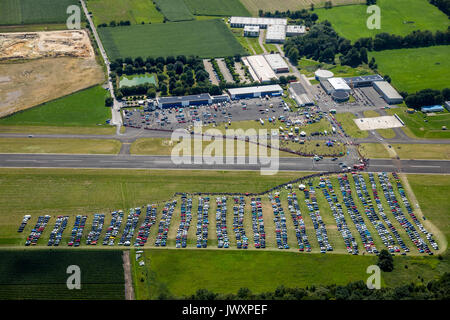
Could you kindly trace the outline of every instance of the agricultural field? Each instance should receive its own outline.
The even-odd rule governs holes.
[[[110,108],[105,107],[105,99],[107,91],[100,86],[95,86],[43,104],[27,110],[19,112],[4,118],[0,118],[0,127],[7,126],[65,126],[72,127],[77,126],[84,127],[105,125],[105,121],[111,117]]]
[[[450,145],[446,144],[391,144],[391,146],[398,156],[402,159],[431,159],[450,160]],[[379,144],[371,143],[361,144],[361,150],[363,154],[367,157],[372,158],[389,158],[389,155],[383,145]]]
[[[251,12],[253,16],[258,16],[258,12],[261,8],[264,12],[265,11],[275,12],[277,10],[281,11],[285,11],[289,10],[292,11],[304,9],[309,9],[312,2],[316,8],[318,8],[323,6],[325,2],[324,0],[280,0],[276,1],[270,0],[241,0],[242,4]],[[332,2],[334,6],[345,5],[359,3],[365,3],[365,0],[333,0]]]
[[[215,16],[250,16],[250,14],[246,8],[242,4],[239,0],[210,0],[206,1],[202,0],[184,0],[184,1],[189,9],[194,15]]]
[[[79,0],[0,0],[0,25],[38,24],[61,23],[65,23],[69,16],[66,12],[69,5],[79,5]]]
[[[96,26],[103,23],[109,24],[112,20],[118,23],[121,21],[130,21],[131,24],[150,23],[161,23],[164,19],[163,15],[157,10],[154,4],[151,0],[89,0],[87,4],[89,11],[93,13],[93,19]]]
[[[233,56],[237,54],[245,54],[245,50],[233,36],[227,27],[219,18],[215,20],[204,20],[162,24],[140,25],[118,28],[100,28],[99,33],[108,55],[112,61],[120,57],[154,56],[153,57],[173,55],[193,55],[205,58],[229,56]]]
[[[427,115],[421,112],[416,112],[412,114],[408,114],[405,108],[396,108],[387,110],[388,114],[392,115],[396,114],[405,122],[406,126],[401,129],[411,138],[436,139],[450,139],[450,131],[446,130],[442,130],[442,126],[446,126],[450,129],[450,113],[446,111],[435,115]]]
[[[67,139],[45,138],[0,138],[0,153],[54,153],[77,154],[118,154],[122,144],[117,140],[95,139]]]
[[[102,299],[115,300],[124,299],[124,276],[122,264],[122,251],[116,250],[95,250],[84,251],[62,250],[53,251],[47,250],[32,251],[28,250],[0,250],[0,292],[0,300],[25,300],[29,299],[38,300],[75,300]],[[71,265],[76,265],[80,267],[81,273],[81,290],[68,290],[66,283],[68,275],[65,270]]]
[[[446,70],[450,70],[450,62],[448,58],[450,54],[450,46],[434,46],[430,47],[408,49],[388,50],[369,53],[369,59],[375,57],[379,72],[384,75],[388,74],[397,90],[412,93],[420,90],[429,88],[437,90],[441,90],[449,86]]]
[[[370,15],[366,13],[367,5],[357,5],[337,7],[330,9],[319,9],[315,11],[319,17],[319,21],[329,20],[336,31],[343,37],[353,41],[363,37],[372,37],[379,33],[385,32],[390,34],[405,35],[410,33],[415,30],[428,30],[433,31],[440,30],[445,31],[450,24],[446,15],[437,8],[426,1],[420,0],[378,0],[377,3],[381,10],[381,29],[368,29],[365,22]]]
[[[170,21],[174,22],[175,21],[180,21],[193,20],[194,17],[183,0],[153,0],[157,8],[159,8],[161,13]]]

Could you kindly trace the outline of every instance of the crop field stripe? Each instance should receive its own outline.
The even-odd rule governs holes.
[[[170,21],[178,21],[193,20],[194,17],[191,13],[183,0],[153,0],[161,10],[162,14]]]
[[[190,10],[192,14],[196,15],[215,16],[249,16],[251,15],[242,3],[238,0],[210,0],[206,1],[202,0],[184,0],[185,3]]]

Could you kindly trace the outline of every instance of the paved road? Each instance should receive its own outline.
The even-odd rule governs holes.
[[[19,167],[42,168],[113,168],[134,169],[138,168],[153,169],[188,169],[211,170],[258,170],[269,167],[267,165],[253,164],[248,164],[248,159],[245,160],[245,164],[237,164],[237,158],[228,160],[234,160],[232,164],[185,164],[175,165],[171,160],[170,156],[102,155],[82,155],[60,154],[0,154],[0,167]],[[450,174],[450,161],[438,160],[403,160],[395,162],[390,159],[374,159],[369,162],[368,171],[379,172],[384,171],[388,172],[397,171],[396,163],[401,162],[401,171],[405,173],[431,173]],[[280,171],[332,171],[339,170],[338,163],[325,159],[319,162],[313,162],[311,158],[280,158]]]

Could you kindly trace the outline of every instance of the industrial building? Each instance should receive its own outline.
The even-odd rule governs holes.
[[[244,27],[244,36],[249,37],[258,37],[259,35],[260,30],[259,26],[252,26],[248,25]]]
[[[291,36],[297,36],[302,35],[306,33],[306,28],[305,26],[297,25],[287,25],[286,30],[286,36],[290,37]]]
[[[231,99],[241,99],[258,97],[271,96],[279,96],[283,94],[283,89],[278,85],[267,85],[265,86],[258,86],[250,87],[234,88],[228,89]]]
[[[269,55],[264,55],[264,57],[274,72],[277,73],[289,72],[289,68],[287,64],[280,54],[267,54]]]
[[[343,78],[344,80],[349,86],[353,88],[362,87],[368,87],[373,86],[374,81],[384,81],[383,77],[379,76],[381,75],[375,74],[377,75],[367,75],[363,76],[351,77]]]
[[[340,103],[341,103],[345,102],[349,100],[350,96],[349,92],[342,90],[336,90],[331,93],[331,95],[332,99],[337,102]]]
[[[335,77],[333,78],[328,79],[328,81],[332,87],[333,91],[340,90],[344,91],[349,92],[351,89],[343,79],[344,78]]]
[[[446,101],[444,105],[445,105],[445,107],[449,112],[450,110],[450,101]]]
[[[434,112],[440,112],[444,111],[444,107],[440,105],[436,105],[432,106],[427,106],[421,107],[421,111],[425,113]]]
[[[403,98],[388,82],[384,81],[374,81],[373,84],[374,89],[379,93],[388,104],[398,104],[403,102]]]
[[[212,98],[212,103],[216,103],[229,102],[230,100],[230,98],[228,94],[225,94],[221,95],[211,96]]]
[[[268,43],[284,43],[284,42],[286,38],[286,25],[276,24],[274,25],[269,25],[267,28],[266,37],[265,42]]]
[[[296,101],[297,105],[301,107],[306,106],[310,106],[314,105],[314,101],[312,99],[308,94],[303,85],[299,82],[294,82],[290,84],[290,86],[289,91],[294,100]]]
[[[254,56],[243,57],[242,59],[243,63],[247,66],[250,73],[254,81],[257,81],[261,83],[270,81],[274,78],[277,78],[275,73],[263,55],[252,55]]]
[[[331,78],[334,77],[334,73],[330,71],[326,70],[319,69],[315,71],[315,79],[319,81],[326,80]]]
[[[243,28],[246,26],[257,26],[264,29],[268,27],[270,25],[281,25],[286,26],[287,24],[287,19],[283,18],[272,18],[240,17],[233,16],[229,20],[231,27],[236,28]]]
[[[203,93],[205,94],[193,95],[183,96],[179,96],[161,97],[157,98],[157,103],[159,108],[184,107],[194,105],[204,105],[212,103],[212,97],[207,93]]]

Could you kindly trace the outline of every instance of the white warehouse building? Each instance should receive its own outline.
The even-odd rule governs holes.
[[[267,82],[273,79],[273,78],[277,78],[275,73],[263,55],[252,55],[254,56],[243,57],[242,59],[243,63],[247,66],[252,77],[254,81],[263,82]]]
[[[301,25],[287,25],[286,30],[286,36],[296,36],[301,35],[306,33],[306,27]]]
[[[232,16],[229,20],[231,27],[236,28],[243,28],[248,25],[249,26],[258,26],[264,29],[268,27],[266,26],[273,25],[281,25],[286,26],[287,24],[287,19],[283,18],[277,18],[245,17]]]
[[[260,30],[259,26],[255,26],[247,25],[244,28],[244,36],[249,37],[258,37],[259,35]]]
[[[332,88],[334,91],[339,90],[348,92],[352,90],[351,89],[348,85],[343,78],[337,77],[339,78],[329,78],[328,81],[332,87]]]
[[[266,85],[264,86],[258,86],[248,87],[234,88],[228,89],[231,99],[241,99],[258,97],[273,96],[279,96],[283,94],[283,89],[278,85]]]
[[[265,43],[284,43],[284,42],[286,38],[286,26],[284,25],[269,25],[267,28],[266,37],[265,41],[267,42]]]
[[[269,55],[264,55],[264,57],[274,72],[277,73],[289,72],[289,68],[287,64],[280,54],[267,54]]]

